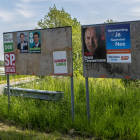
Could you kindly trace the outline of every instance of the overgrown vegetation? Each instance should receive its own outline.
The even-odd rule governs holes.
[[[93,78],[89,79],[90,105],[90,113],[91,117],[90,124],[88,123],[86,111],[86,98],[85,79],[81,77],[76,77],[74,80],[74,88],[75,110],[75,120],[76,121],[72,122],[71,113],[71,102],[70,81],[69,77],[62,78],[54,77],[46,77],[39,81],[34,82],[27,84],[22,85],[24,88],[48,90],[53,91],[63,91],[64,95],[63,100],[59,102],[52,102],[34,99],[23,98],[19,97],[11,97],[11,107],[8,114],[8,97],[4,95],[0,95],[0,116],[3,118],[14,121],[16,124],[20,125],[24,128],[35,129],[42,131],[48,132],[52,132],[56,130],[63,133],[68,133],[70,129],[74,129],[74,133],[80,135],[85,133],[90,134],[97,137],[109,139],[140,139],[139,128],[140,130],[140,118],[139,120],[140,112],[139,113],[140,107],[139,97],[140,99],[139,87],[136,87],[134,83],[128,84],[132,86],[124,85],[121,80],[115,79],[101,79]]]
[[[4,61],[2,60],[0,60],[0,66],[4,66]]]
[[[24,75],[9,75],[10,81],[19,80],[27,79],[28,78],[34,78],[36,76]],[[0,78],[0,84],[7,83],[7,76],[5,75],[1,75]]]

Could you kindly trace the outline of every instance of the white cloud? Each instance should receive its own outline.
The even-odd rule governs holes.
[[[26,18],[29,18],[34,16],[34,13],[32,11],[28,10],[20,9],[16,9],[16,11]]]
[[[12,26],[14,27],[16,31],[25,30],[31,30],[36,28],[37,26],[37,22],[33,22],[29,21],[31,22],[18,23],[17,23],[14,25]]]
[[[21,2],[25,3],[34,2],[38,2],[45,1],[47,0],[20,0]]]
[[[120,3],[133,4],[135,4],[140,3],[140,0],[117,0],[121,2]]]
[[[140,9],[137,7],[133,7],[125,14],[135,16],[140,16]]]
[[[130,12],[139,13],[140,13],[140,9],[136,7],[132,7],[134,8],[131,8]]]
[[[19,0],[22,2],[26,3],[32,1],[30,0]]]
[[[16,7],[15,10],[24,17],[27,18],[33,17],[35,15],[34,12],[31,11],[29,7],[30,6],[26,6],[28,5],[24,3],[20,4],[22,3],[15,3]],[[29,1],[30,0],[28,0],[28,1]]]
[[[4,22],[11,21],[15,18],[16,15],[17,14],[11,11],[5,10],[0,10],[0,21]]]
[[[95,14],[101,14],[99,12],[93,11],[90,13]]]

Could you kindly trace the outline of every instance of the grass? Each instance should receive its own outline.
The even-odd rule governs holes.
[[[85,140],[82,138],[77,136],[73,136],[69,134],[70,135],[63,135],[60,133],[56,131],[55,131],[52,133],[46,134],[48,133],[41,133],[37,131],[31,130],[22,130],[21,128],[9,125],[9,121],[8,123],[0,123],[0,139],[3,140],[70,140],[74,139],[77,140]],[[89,138],[86,140],[94,140],[94,138]]]
[[[74,92],[75,114],[75,119],[72,123],[71,112],[71,100],[70,81],[69,77],[60,78],[60,77],[51,78],[53,77],[46,77],[42,79],[35,81],[28,84],[19,85],[24,88],[35,89],[39,89],[53,91],[63,91],[64,95],[63,100],[59,102],[51,102],[34,99],[23,98],[17,97],[11,97],[10,109],[8,113],[8,97],[4,95],[0,95],[0,117],[14,122],[19,125],[24,129],[38,130],[42,132],[46,132],[48,133],[57,131],[61,133],[67,134],[72,128],[75,135],[79,135],[83,137],[94,136],[103,139],[131,139],[136,140],[140,139],[140,97],[139,86],[136,86],[136,83],[130,81],[129,84],[125,84],[122,80],[116,79],[105,79],[89,78],[89,85],[90,107],[90,124],[88,123],[86,111],[86,98],[85,79],[82,77],[74,77]]]
[[[27,75],[29,76],[25,75],[9,75],[10,81],[11,82],[15,81],[24,80],[28,78],[33,78],[36,76],[31,76]],[[7,76],[5,75],[0,75],[0,84],[8,83],[7,82]]]

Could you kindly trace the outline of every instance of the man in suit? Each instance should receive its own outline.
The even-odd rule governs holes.
[[[88,27],[85,32],[85,38],[84,38],[87,50],[88,51],[83,54],[90,56],[93,56],[93,59],[97,59],[98,56],[97,55],[98,41],[98,37],[96,35],[96,31],[95,27]]]
[[[23,32],[22,34],[21,32],[20,37],[21,42],[18,44],[17,49],[19,49],[21,53],[24,52],[28,52],[28,42],[26,41],[24,41],[24,37],[25,37]]]
[[[40,33],[36,32],[34,34],[34,40],[35,46],[34,44],[33,48],[41,48],[41,44],[39,42],[39,34]]]

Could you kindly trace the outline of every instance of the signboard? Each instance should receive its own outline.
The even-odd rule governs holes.
[[[140,54],[140,21],[129,21],[131,22],[110,23],[101,24],[93,25],[85,25],[81,26],[82,44],[83,69],[83,76],[85,77],[106,78],[111,78],[132,79],[140,79],[140,70],[139,72],[140,66],[139,56]],[[91,48],[94,50],[92,54],[91,52]],[[89,41],[88,43],[86,40],[87,38]],[[89,35],[87,37],[87,31]],[[99,57],[93,57],[97,55]],[[96,62],[101,62],[99,63]]]
[[[130,24],[119,24],[115,25],[107,25],[106,28],[106,39],[107,55],[107,63],[131,63],[131,50],[130,33]]]
[[[67,68],[67,58],[66,51],[56,51],[58,52],[53,52],[53,56],[54,66],[54,74],[56,75],[67,74],[68,73]]]
[[[4,54],[5,58],[5,72],[8,73],[13,73],[11,74],[16,73],[15,60],[15,53],[13,52],[9,53],[6,53]]]
[[[16,71],[15,72],[14,74],[21,75],[45,75],[43,76],[50,75],[58,75],[71,76],[73,75],[72,58],[72,36],[71,27],[69,26],[70,27],[53,28],[34,30],[32,30],[3,33],[5,52],[5,66],[7,67],[7,71],[6,74]],[[65,61],[63,62],[58,63],[60,62],[55,63],[57,65],[54,65],[54,61],[56,59],[60,60],[62,59]],[[13,58],[10,60],[10,54],[15,54],[15,61],[13,61]],[[6,43],[11,43],[9,48],[7,49]],[[12,60],[13,63],[10,65],[8,65],[11,60]]]

